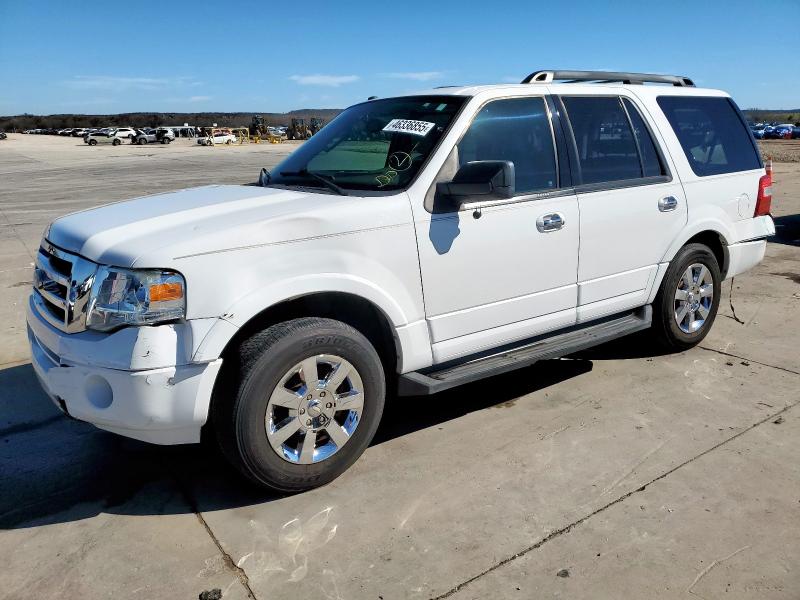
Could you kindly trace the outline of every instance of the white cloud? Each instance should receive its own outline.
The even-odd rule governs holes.
[[[444,76],[444,73],[439,71],[427,71],[423,72],[393,72],[381,74],[385,77],[399,79],[404,79],[418,81],[428,81],[440,78]]]
[[[199,96],[192,96],[187,100],[190,102],[202,102],[206,101],[211,100],[212,96],[197,95]]]
[[[181,76],[173,77],[140,77],[93,75],[78,75],[69,80],[62,82],[67,86],[75,89],[88,90],[101,90],[119,91],[136,89],[137,90],[157,90],[172,86],[189,85],[198,85],[202,82],[196,81],[194,77]]]
[[[311,75],[292,75],[289,79],[301,85],[314,85],[321,86],[338,87],[343,84],[352,83],[357,81],[361,78],[356,75],[335,75],[313,74]]]

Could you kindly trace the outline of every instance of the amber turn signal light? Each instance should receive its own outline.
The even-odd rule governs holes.
[[[179,300],[183,298],[183,286],[179,283],[161,283],[159,284],[151,285],[149,289],[150,302],[159,302],[164,301]]]

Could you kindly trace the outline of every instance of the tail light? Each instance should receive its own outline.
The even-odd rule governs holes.
[[[760,178],[756,203],[755,208],[754,217],[770,215],[772,195],[772,161],[768,158],[766,165],[765,174]]]

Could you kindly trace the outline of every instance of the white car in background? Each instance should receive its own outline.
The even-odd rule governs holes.
[[[172,129],[162,127],[157,128],[149,128],[138,130],[135,139],[131,142],[141,145],[159,142],[163,144],[170,144],[175,138],[175,134]]]
[[[108,129],[110,130],[94,132],[88,135],[84,136],[84,143],[93,146],[100,144],[111,144],[115,146],[120,145],[123,141],[124,138],[118,137],[115,129]]]
[[[114,135],[121,139],[129,139],[132,143],[136,136],[136,132],[133,128],[129,127],[125,127],[121,128],[117,128]]]
[[[233,134],[230,130],[217,130],[211,135],[200,137],[197,141],[198,144],[207,146],[223,144],[231,144],[237,142],[238,140],[237,136]]]
[[[127,140],[133,143],[136,136],[135,130],[131,128],[106,128],[99,131],[84,136],[84,143],[91,145],[96,145],[99,143],[110,143],[113,145],[118,145]]]

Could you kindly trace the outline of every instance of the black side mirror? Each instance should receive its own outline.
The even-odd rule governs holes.
[[[512,198],[515,192],[515,174],[513,161],[486,161],[474,161],[466,163],[460,167],[451,182],[442,182],[437,184],[437,194],[448,199],[457,206],[470,202]]]

